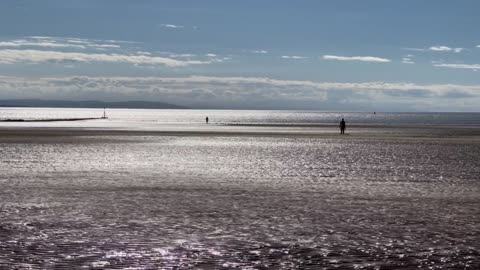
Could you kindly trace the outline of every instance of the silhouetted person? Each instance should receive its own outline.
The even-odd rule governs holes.
[[[206,124],[210,123],[209,122],[209,119],[207,115],[206,120]]]
[[[343,118],[342,119],[340,123],[340,131],[341,133],[339,134],[345,134],[346,124]]]

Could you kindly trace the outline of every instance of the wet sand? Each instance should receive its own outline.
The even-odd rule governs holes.
[[[302,126],[286,125],[221,125],[209,124],[206,129],[203,125],[198,130],[181,127],[176,127],[163,130],[145,130],[106,128],[79,128],[75,127],[69,128],[47,127],[0,127],[0,142],[42,141],[55,140],[62,141],[68,137],[71,142],[72,138],[81,139],[88,136],[92,140],[108,137],[112,138],[119,137],[166,136],[189,136],[224,137],[228,136],[251,137],[313,137],[339,139],[353,138],[358,139],[410,139],[461,140],[466,140],[474,142],[480,140],[480,126],[451,126],[443,125],[433,126],[398,125],[394,126],[382,125],[359,125],[349,126],[344,136],[339,134],[338,128],[331,125]]]
[[[427,130],[416,127],[353,127],[340,137],[335,127],[222,127],[213,125],[203,129],[133,130],[108,129],[0,127],[0,183],[3,187],[0,191],[0,268],[29,269],[136,269],[423,269],[427,268],[476,269],[480,268],[479,221],[480,129],[476,127],[429,126]]]

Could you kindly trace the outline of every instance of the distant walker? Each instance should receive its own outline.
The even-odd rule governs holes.
[[[343,118],[342,119],[340,123],[340,134],[345,134],[346,124]]]
[[[209,122],[209,120],[208,115],[205,120],[206,120],[206,124],[210,123]]]

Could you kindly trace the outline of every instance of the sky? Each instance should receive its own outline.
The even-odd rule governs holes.
[[[121,101],[134,100],[159,101],[195,108],[240,109],[294,109],[351,111],[480,111],[480,0],[447,1],[443,0],[323,0],[244,0],[240,1],[212,0],[135,1],[117,0],[1,0],[0,5],[0,99],[35,98],[45,99]]]

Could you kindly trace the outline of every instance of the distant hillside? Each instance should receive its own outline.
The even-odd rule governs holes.
[[[18,99],[14,100],[0,100],[0,107],[42,107],[65,108],[126,108],[149,109],[186,109],[186,107],[176,105],[172,104],[159,102],[139,101],[110,102],[94,101],[77,101],[55,100],[26,99],[25,99]]]

